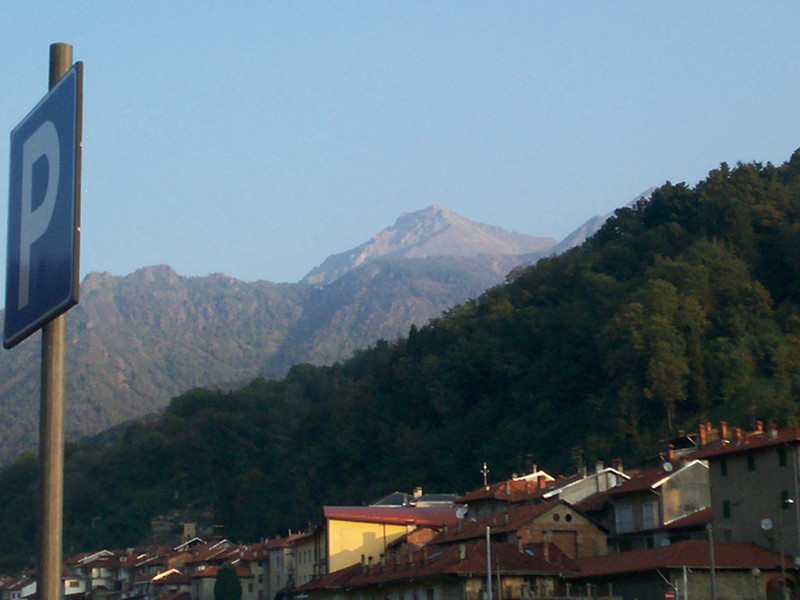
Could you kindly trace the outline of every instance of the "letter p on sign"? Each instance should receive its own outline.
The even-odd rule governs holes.
[[[10,348],[78,302],[79,209],[82,83],[82,63],[75,64],[11,133],[5,321],[3,347]]]

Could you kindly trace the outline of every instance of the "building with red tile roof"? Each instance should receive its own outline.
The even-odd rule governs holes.
[[[448,546],[432,546],[376,561],[355,564],[299,587],[297,593],[308,596],[309,600],[330,600],[346,598],[375,596],[386,597],[449,598],[480,599],[485,594],[487,585],[487,556],[485,540],[476,540]],[[557,592],[563,575],[575,569],[572,561],[552,545],[547,550],[543,544],[527,545],[492,543],[490,550],[493,586],[501,586],[503,598],[516,598],[551,595]]]
[[[214,588],[219,570],[224,567],[215,565],[193,573],[190,575],[191,583],[191,592],[192,600],[215,600],[214,592]],[[248,593],[248,584],[253,580],[253,574],[243,564],[225,565],[226,566],[233,566],[242,586],[242,600],[254,600],[252,593]]]
[[[389,544],[416,529],[421,527],[439,530],[456,524],[458,507],[452,505],[419,507],[415,506],[328,506],[324,507],[326,551],[325,561],[326,569],[319,572],[329,572],[338,570],[361,561],[363,556],[377,559],[382,555],[386,555]]]
[[[708,482],[709,478],[708,467],[703,461],[686,456],[675,458],[668,454],[664,459],[650,466],[629,474],[630,478],[617,486],[578,503],[578,508],[600,523],[610,531],[608,539],[609,547],[618,552],[635,549],[650,548],[687,536],[704,537],[704,530],[699,526],[693,530],[667,532],[665,525],[711,506]]]
[[[718,598],[767,598],[767,590],[780,586],[782,559],[793,586],[798,579],[792,557],[767,550],[752,543],[740,542],[718,542],[713,544],[713,554],[707,541],[688,540],[656,548],[600,556],[576,561],[577,571],[566,575],[566,579],[576,585],[592,585],[597,589],[613,590],[613,594],[625,599],[664,598],[666,591],[672,590],[676,598],[682,598],[685,589],[690,598],[710,598],[712,563],[714,568],[714,581]]]
[[[455,527],[449,527],[430,541],[431,545],[451,544],[483,537],[488,527],[493,541],[526,544],[532,543],[555,544],[570,558],[586,557],[606,553],[606,534],[601,527],[568,503],[558,499],[534,504],[512,505],[505,512],[488,514],[460,520]]]
[[[714,539],[726,541],[752,541],[771,550],[784,551],[796,556],[800,555],[800,457],[800,427],[780,428],[771,423],[765,428],[763,422],[757,422],[754,431],[747,432],[722,422],[717,430],[708,424],[700,425],[698,449],[692,456],[708,461],[710,476],[710,491],[712,503]]]

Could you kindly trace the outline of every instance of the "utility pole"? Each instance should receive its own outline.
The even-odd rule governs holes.
[[[715,571],[713,537],[712,525],[710,523],[706,525],[708,539],[710,572],[711,594],[711,600],[717,600],[716,591]]]

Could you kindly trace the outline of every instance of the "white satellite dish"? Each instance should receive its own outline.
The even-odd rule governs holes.
[[[773,522],[768,518],[763,518],[760,525],[763,531],[771,531],[773,527]]]
[[[664,471],[669,473],[673,470],[673,466],[671,462],[664,462],[662,466],[662,467]]]
[[[456,514],[457,519],[463,519],[465,518],[468,511],[468,507],[466,506],[462,506],[457,509]]]

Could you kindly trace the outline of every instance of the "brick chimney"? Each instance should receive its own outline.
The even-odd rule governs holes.
[[[546,487],[547,481],[546,477],[543,475],[541,475],[537,477],[538,487],[539,489],[543,489]]]
[[[667,445],[667,449],[666,458],[667,460],[672,461],[674,457],[674,447],[671,443]]]
[[[758,420],[760,421],[756,421],[755,428],[755,432],[758,433],[763,433],[764,431],[764,426],[763,421]]]
[[[768,425],[768,439],[773,440],[777,438],[778,436],[778,429],[776,424],[772,422],[771,421]]]
[[[612,467],[616,470],[621,473],[623,473],[623,463],[621,459],[617,458],[612,461]]]
[[[706,447],[707,442],[707,435],[705,427],[705,423],[700,423],[698,427],[698,443],[700,448]]]
[[[734,429],[733,439],[736,444],[740,444],[743,440],[742,429],[738,427]]]
[[[728,437],[728,423],[724,421],[720,422],[719,434],[721,439],[727,439]]]

